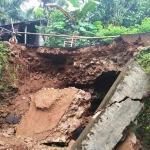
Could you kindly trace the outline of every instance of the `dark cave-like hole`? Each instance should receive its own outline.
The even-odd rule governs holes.
[[[54,147],[64,147],[69,146],[65,143],[63,142],[50,142],[46,143],[43,143],[43,145]]]
[[[110,72],[104,72],[98,77],[97,78],[93,84],[88,84],[84,85],[78,84],[67,85],[67,87],[68,87],[72,86],[83,90],[87,92],[90,92],[92,97],[90,102],[91,104],[90,108],[84,114],[83,119],[84,121],[82,125],[75,130],[72,134],[72,139],[75,140],[79,137],[85,127],[88,123],[89,122],[88,118],[94,115],[95,112],[99,106],[105,96],[117,78],[120,73],[121,72],[112,71],[108,71]]]
[[[66,87],[72,86],[77,87],[75,88],[81,89],[87,92],[90,92],[92,96],[91,101],[91,106],[88,111],[89,111],[87,115],[87,116],[92,115],[93,115],[96,110],[109,90],[117,78],[120,73],[121,72],[112,71],[108,71],[110,72],[104,72],[98,77],[97,78],[93,84],[89,84],[83,85],[79,84],[69,85]]]
[[[93,114],[94,113],[100,104],[107,93],[117,78],[120,73],[121,72],[111,71],[109,72],[104,72],[95,80],[94,85],[94,91],[95,99],[94,97],[91,101],[91,105],[90,110]]]
[[[77,129],[72,132],[72,138],[73,140],[77,140],[77,139],[82,132],[84,128],[83,127],[81,124],[78,128],[75,128]]]

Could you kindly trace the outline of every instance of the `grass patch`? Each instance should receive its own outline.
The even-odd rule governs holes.
[[[144,109],[140,115],[139,116],[137,120],[138,122],[138,124],[136,128],[136,133],[138,138],[140,139],[144,150],[149,150],[150,148],[150,96],[147,97],[149,98],[147,98],[143,101],[144,105]],[[135,60],[145,69],[148,74],[150,74],[150,49],[148,49],[143,51],[142,51],[139,56],[137,56]]]

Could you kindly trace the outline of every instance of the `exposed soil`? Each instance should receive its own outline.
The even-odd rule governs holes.
[[[4,70],[4,78],[2,84],[6,85],[6,81],[10,80],[6,92],[1,92],[0,97],[2,100],[0,104],[0,125],[1,129],[0,136],[0,148],[6,149],[11,148],[15,150],[32,149],[56,149],[55,146],[60,146],[60,150],[62,146],[68,148],[80,134],[88,122],[109,89],[118,76],[120,71],[128,61],[140,52],[140,50],[145,49],[144,44],[138,43],[128,43],[121,37],[109,44],[104,44],[72,50],[53,48],[47,48],[39,47],[41,48],[28,47],[21,45],[15,45],[7,43],[10,50],[9,55],[9,65],[7,69],[9,72]],[[57,123],[60,121],[60,126],[57,131],[57,135],[62,136],[61,129],[61,118],[65,115],[66,109],[70,114],[69,109],[70,105],[74,103],[74,96],[80,88],[91,95],[90,102],[91,106],[85,100],[84,108],[84,112],[80,118],[81,122],[76,124],[73,130],[66,130],[67,140],[61,144],[60,140],[56,141],[47,138],[55,135],[51,134],[55,131]],[[50,91],[46,91],[46,93],[40,93],[42,88],[47,89],[53,88],[53,92],[47,95]],[[57,104],[58,105],[52,105],[58,97],[61,97]],[[51,101],[47,101],[52,95]],[[39,136],[35,136],[34,133],[38,133]],[[27,137],[22,137],[23,133]],[[77,87],[75,88],[71,88],[71,91],[69,87]],[[7,96],[8,100],[4,101]],[[66,97],[63,99],[63,94]],[[44,96],[46,101],[40,101],[44,100]],[[69,88],[66,90],[63,88]],[[40,112],[38,112],[40,108]]]

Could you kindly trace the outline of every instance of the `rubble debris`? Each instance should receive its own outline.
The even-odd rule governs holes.
[[[114,82],[123,67],[124,67],[125,63],[143,50],[150,47],[149,36],[147,33],[145,38],[142,35],[135,36],[130,35],[116,39],[113,43],[108,43],[86,47],[70,49],[65,48],[53,48],[25,46],[17,44],[6,43],[10,51],[8,56],[10,72],[14,73],[15,80],[8,72],[4,72],[4,80],[10,80],[13,90],[8,90],[5,94],[12,101],[1,103],[0,108],[0,127],[3,129],[14,128],[19,122],[17,135],[11,137],[11,139],[5,137],[0,133],[0,141],[4,141],[8,145],[5,147],[12,149],[34,149],[38,150],[45,149],[55,149],[57,148],[48,146],[54,143],[63,143],[65,146],[69,142],[68,146],[70,148],[84,128],[92,118],[95,111],[110,87]],[[90,105],[88,100],[85,103],[85,111],[78,120],[73,120],[74,122],[70,128],[66,125],[68,120],[64,121],[65,119],[70,118],[70,119],[76,116],[80,115],[79,111],[73,111],[69,109],[69,105],[61,105],[61,107],[54,109],[54,107],[58,105],[53,100],[49,101],[44,100],[42,104],[39,98],[35,104],[35,95],[43,93],[37,92],[44,87],[50,90],[50,88],[61,89],[72,86],[90,93],[91,94]],[[130,100],[128,98],[135,99],[139,97],[130,97],[130,95],[126,95],[127,97],[123,97],[117,102],[112,102],[105,106],[110,106],[109,109],[113,106],[119,105]],[[9,112],[15,112],[15,117],[13,116],[6,122]],[[21,123],[14,119],[16,116],[23,116]],[[71,115],[63,118],[67,112],[65,111],[71,111]],[[63,106],[64,110],[64,114],[60,111]],[[26,135],[24,132],[29,128],[29,130]],[[70,90],[66,93],[70,95]],[[67,100],[67,104],[69,102],[72,100]],[[31,129],[28,127],[34,125]],[[100,111],[93,116],[95,117]],[[24,139],[21,135],[26,136]],[[140,36],[140,41],[138,42],[139,36]],[[46,95],[42,94],[42,98]],[[53,135],[55,139],[51,139]],[[62,149],[67,149],[64,146]],[[62,99],[60,97],[59,103]],[[61,132],[58,131],[62,128]],[[55,124],[51,124],[52,121]],[[65,130],[69,130],[69,133]],[[57,134],[60,138],[57,138]],[[71,143],[69,141],[71,137]],[[39,140],[41,142],[35,142]],[[112,79],[108,81],[107,79]],[[125,99],[125,101],[120,101]]]
[[[129,62],[128,62],[115,82],[105,97],[101,104],[97,110],[96,114],[93,117],[93,119],[87,126],[75,143],[72,147],[71,150],[84,150],[82,149],[91,150],[99,150],[101,147],[101,150],[108,150],[113,149],[118,142],[119,142],[123,135],[123,132],[130,124],[134,120],[141,110],[142,108],[142,103],[139,101],[135,101],[135,99],[138,100],[142,99],[144,95],[147,95],[148,91],[149,76],[145,73],[144,69],[134,61],[133,60]],[[128,97],[125,99],[123,98]]]
[[[15,135],[15,129],[13,128],[9,128],[5,130],[2,130],[2,135],[5,137],[9,137],[9,138]]]
[[[30,137],[37,141],[39,141],[42,143],[52,143],[56,142],[63,143],[67,144],[71,139],[72,133],[81,124],[82,120],[82,116],[85,111],[90,107],[90,100],[91,96],[90,93],[71,87],[70,88],[60,89],[48,88],[44,88],[39,91],[31,96],[31,99],[29,111],[23,116],[21,121],[19,125],[17,127],[16,134],[17,136],[26,137]]]

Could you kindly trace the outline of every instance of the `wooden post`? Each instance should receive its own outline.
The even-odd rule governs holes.
[[[13,24],[12,18],[11,19],[12,32],[12,36],[9,40],[10,43],[18,43],[16,36],[16,35]]]
[[[24,44],[27,44],[27,34],[24,35]],[[27,24],[25,24],[25,34],[27,32]]]
[[[14,33],[14,29],[12,19],[11,17],[11,24],[13,33]]]

